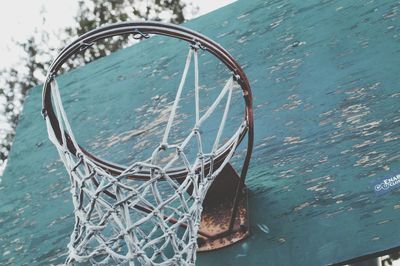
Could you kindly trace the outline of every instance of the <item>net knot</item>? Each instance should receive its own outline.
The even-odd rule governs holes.
[[[159,150],[162,151],[160,150],[165,151],[168,147],[169,146],[168,143],[160,143]]]
[[[155,252],[156,255],[161,255],[162,251],[160,249],[156,249]]]
[[[200,136],[202,132],[200,126],[201,125],[196,124],[193,129],[193,131],[195,135],[199,135]]]
[[[181,261],[182,257],[183,256],[179,253],[175,255],[174,258],[176,262],[177,262]]]
[[[47,109],[43,108],[42,107],[41,114],[44,120],[46,120],[46,119],[48,115]]]
[[[143,257],[145,255],[144,251],[140,250],[137,250],[134,252],[134,256],[141,257]]]
[[[133,38],[137,40],[147,39],[151,36],[149,34],[141,32],[140,30],[136,29],[135,29],[132,36],[133,36]]]
[[[236,73],[233,73],[233,80],[237,82],[240,81],[241,78],[239,77],[241,76]]]
[[[178,155],[182,154],[183,153],[183,149],[180,147],[176,147],[176,151]]]
[[[206,50],[206,47],[202,45],[199,41],[193,40],[193,41],[190,45],[191,49],[193,49],[195,51],[200,50],[198,49]]]
[[[93,42],[91,43],[86,42],[82,41],[81,40],[79,50],[80,52],[84,51],[88,48],[92,46],[94,44]]]

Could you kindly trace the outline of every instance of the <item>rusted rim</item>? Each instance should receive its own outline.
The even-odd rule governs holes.
[[[252,94],[248,80],[244,72],[240,66],[228,52],[221,46],[204,35],[177,25],[157,22],[127,22],[109,25],[98,29],[93,30],[81,36],[63,49],[50,66],[43,88],[42,103],[42,112],[46,119],[48,118],[50,123],[59,142],[62,144],[62,135],[59,126],[59,122],[54,112],[51,97],[51,88],[50,83],[61,67],[70,57],[98,41],[110,37],[119,35],[132,34],[141,37],[145,37],[149,34],[162,35],[171,37],[183,40],[191,44],[198,45],[203,49],[208,51],[214,55],[230,69],[235,77],[243,92],[245,104],[245,114],[244,118],[247,124],[247,130],[242,130],[240,137],[241,141],[245,134],[248,133],[248,142],[246,155],[242,169],[241,176],[243,184],[249,164],[253,146],[253,138],[254,132],[253,123]],[[118,175],[124,171],[125,167],[115,163],[107,161],[95,156],[86,150],[79,147],[95,164],[109,172]],[[66,137],[67,147],[72,154],[77,155],[77,148],[69,136],[65,133]],[[174,175],[174,178],[186,177],[187,172],[182,169],[174,169],[170,171],[181,174]],[[235,148],[234,145],[226,145],[227,149],[222,151],[216,156],[223,159],[230,149]],[[144,176],[132,176],[132,178],[140,178]]]

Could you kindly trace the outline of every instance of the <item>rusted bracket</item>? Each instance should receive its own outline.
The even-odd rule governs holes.
[[[238,197],[236,197],[236,192],[240,181],[240,177],[232,166],[228,163],[216,178],[208,191],[203,203],[203,209],[198,240],[198,251],[201,252],[216,250],[233,244],[244,239],[249,236],[249,222],[248,203],[247,190],[245,186]],[[230,228],[232,212],[236,198],[238,201],[238,207],[233,224],[232,228]]]

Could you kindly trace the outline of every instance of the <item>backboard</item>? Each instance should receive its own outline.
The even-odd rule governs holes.
[[[395,176],[400,173],[399,149],[399,82],[399,3],[364,1],[240,1],[184,24],[216,40],[231,53],[243,67],[250,81],[254,97],[255,147],[246,182],[249,192],[251,234],[249,238],[231,247],[198,255],[198,265],[218,265],[222,260],[228,265],[326,265],[380,253],[400,246],[398,227],[400,223],[400,189],[395,183]],[[155,132],[163,115],[157,108],[158,102],[171,100],[169,83],[181,69],[186,50],[161,37],[155,37],[65,74],[59,81],[66,109],[81,142],[107,159],[113,158],[121,163],[134,157],[142,143],[139,138],[148,132]],[[48,140],[45,125],[41,116],[41,86],[31,90],[25,103],[7,168],[0,184],[0,265],[24,264],[35,265],[63,263],[73,219],[69,180],[54,148]],[[212,98],[214,85],[219,83],[219,66],[200,56],[201,79],[209,90],[205,97]],[[137,130],[139,117],[152,126],[146,131]],[[166,68],[173,72],[170,76],[162,76]]]

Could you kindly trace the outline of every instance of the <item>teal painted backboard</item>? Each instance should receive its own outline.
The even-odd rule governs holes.
[[[250,265],[327,265],[400,247],[400,186],[395,182],[400,170],[400,19],[400,1],[249,1],[237,2],[189,22],[185,26],[205,34],[225,47],[243,67],[251,83],[254,99],[255,133],[255,148],[246,183],[249,190],[251,236],[238,244],[218,251],[199,254],[197,265]],[[122,163],[139,155],[134,148],[141,146],[143,134],[133,131],[141,123],[152,123],[159,114],[154,100],[173,99],[175,90],[164,85],[180,75],[163,76],[163,73],[180,73],[187,50],[165,37],[154,37],[63,75],[59,80],[66,110],[81,143],[103,157]],[[44,121],[41,115],[41,87],[37,86],[28,93],[7,167],[0,185],[0,265],[46,265],[64,263],[73,219],[69,180],[54,148],[48,139]],[[208,58],[200,59],[201,81],[210,88],[221,83],[216,74],[223,70],[208,66]]]

